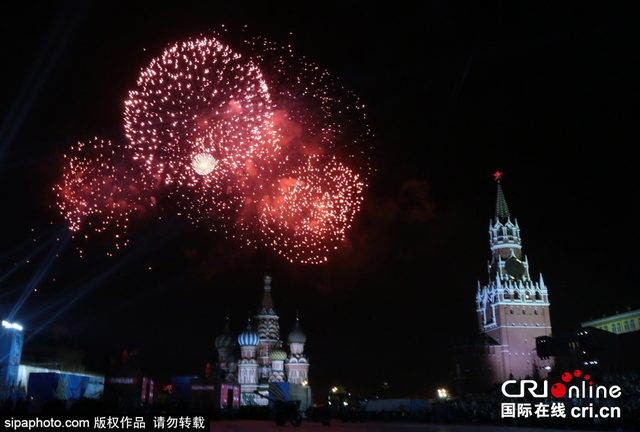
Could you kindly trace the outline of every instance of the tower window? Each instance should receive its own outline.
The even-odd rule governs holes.
[[[522,314],[525,315],[526,314],[526,310],[524,307],[522,310]]]

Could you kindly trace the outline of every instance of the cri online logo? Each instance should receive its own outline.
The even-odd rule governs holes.
[[[563,397],[566,393],[566,386],[562,383],[556,383],[551,386],[551,392],[554,397],[559,398]],[[572,380],[572,376],[569,372],[565,372],[562,376],[562,380],[566,383]],[[572,375],[578,378],[581,376],[581,370],[575,370]],[[588,381],[590,377],[588,375],[584,375],[584,380]],[[591,386],[593,385],[593,381],[589,381],[589,385]]]
[[[580,370],[576,370],[572,373],[566,372],[562,374],[562,382],[569,383],[574,377],[578,380],[577,385],[566,386],[561,382],[556,383],[551,386],[551,394],[556,398],[563,398],[566,394],[570,398],[618,398],[621,394],[621,390],[619,386],[612,386],[608,388],[604,386],[593,386],[593,381],[591,381],[589,375],[585,375],[580,379],[582,374]],[[542,387],[539,392],[536,392],[539,384],[534,380],[526,380],[519,380],[519,387],[516,394],[513,390],[514,384],[518,384],[518,380],[508,380],[503,383],[502,388],[502,392],[504,396],[513,398],[524,397],[526,389],[532,397],[539,398],[546,398],[549,394],[547,381],[542,381]]]

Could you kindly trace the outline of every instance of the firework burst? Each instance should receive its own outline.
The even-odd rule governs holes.
[[[312,156],[300,167],[279,178],[272,188],[276,191],[273,197],[264,197],[260,204],[260,225],[267,244],[290,261],[295,262],[318,264],[326,261],[331,251],[345,245],[346,235],[361,204],[364,185],[354,172],[332,156]]]
[[[135,213],[143,213],[153,200],[145,200],[138,187],[137,170],[124,150],[116,146],[110,141],[96,138],[85,143],[77,142],[64,157],[62,181],[53,187],[57,195],[57,204],[63,216],[68,220],[70,231],[77,232],[86,227],[84,238],[89,238],[91,232],[98,234],[106,234],[114,237],[116,249],[129,243],[127,233],[131,218]]]
[[[277,136],[273,128],[270,95],[258,68],[215,39],[200,38],[173,45],[141,72],[136,90],[131,91],[125,105],[125,128],[133,156],[146,170],[150,183],[158,184],[177,200],[177,205],[194,210],[188,214],[194,220],[217,218],[233,219],[237,207],[230,203],[243,203],[245,192],[241,187],[252,174],[252,167],[278,153]]]
[[[270,170],[269,184],[263,186],[265,194],[259,202],[259,227],[265,243],[292,262],[317,263],[325,262],[333,250],[345,245],[347,232],[360,208],[365,187],[371,170],[365,146],[371,134],[367,124],[363,105],[355,95],[341,86],[326,70],[296,55],[290,47],[279,46],[263,38],[256,38],[244,43],[252,59],[261,69],[270,92],[274,111],[273,122],[280,136],[281,156],[276,167]]]
[[[328,71],[309,61],[296,55],[291,46],[280,46],[263,38],[255,38],[244,42],[252,59],[263,71],[263,77],[270,91],[273,108],[276,112],[274,119],[281,138],[281,146],[285,146],[290,159],[300,158],[304,162],[307,155],[329,153],[339,158],[363,179],[369,178],[371,171],[368,154],[368,144],[372,135],[368,125],[363,104],[353,92],[341,86],[337,78],[332,77]]]
[[[141,195],[161,197],[165,210],[173,210],[208,228],[251,244],[264,244],[291,261],[316,264],[327,261],[330,253],[346,243],[347,233],[362,203],[364,190],[371,171],[365,147],[370,134],[362,104],[354,94],[340,86],[327,71],[295,55],[289,47],[280,47],[261,38],[245,41],[236,52],[215,38],[201,37],[172,45],[143,69],[125,104],[124,117],[127,146],[117,150],[110,142],[96,141],[73,148],[57,191],[60,210],[75,232],[87,225],[100,233],[110,226],[125,232],[132,212],[142,205]]]
[[[197,153],[192,159],[191,165],[195,172],[198,174],[205,176],[209,174],[214,171],[218,164],[217,160],[210,154],[206,153]]]

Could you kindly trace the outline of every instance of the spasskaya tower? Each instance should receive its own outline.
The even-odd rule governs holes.
[[[489,225],[489,238],[491,257],[488,267],[488,283],[484,285],[478,282],[476,301],[478,321],[483,342],[487,348],[491,381],[495,384],[499,384],[510,378],[521,379],[528,377],[546,377],[551,365],[551,361],[539,358],[536,351],[536,338],[542,336],[550,336],[552,331],[549,310],[549,294],[541,273],[536,282],[531,277],[528,257],[523,254],[520,228],[516,219],[512,220],[501,185],[501,173],[497,171],[494,175],[497,183],[497,194],[495,214]]]

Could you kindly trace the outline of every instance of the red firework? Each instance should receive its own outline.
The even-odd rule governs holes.
[[[125,104],[125,129],[128,140],[126,149],[117,149],[109,142],[97,141],[71,149],[61,184],[57,187],[59,208],[74,232],[86,225],[100,233],[113,225],[126,244],[126,233],[131,213],[143,207],[140,189],[148,196],[158,194],[169,208],[230,237],[238,237],[248,244],[264,244],[291,261],[316,264],[326,262],[331,252],[345,244],[348,232],[362,203],[364,190],[371,170],[365,146],[370,135],[362,104],[353,93],[343,88],[323,69],[294,55],[290,48],[277,46],[263,39],[256,39],[242,46],[243,56],[213,38],[201,37],[172,45],[143,69]]]
[[[57,197],[57,204],[62,214],[67,220],[71,231],[77,232],[84,227],[90,227],[93,232],[99,234],[107,232],[115,238],[116,248],[128,244],[127,232],[132,214],[144,212],[147,206],[152,205],[151,199],[144,200],[137,185],[137,171],[122,148],[118,148],[108,141],[96,138],[86,143],[79,142],[64,156],[65,160],[61,182],[53,187]],[[87,232],[83,235],[86,239],[91,235]]]
[[[344,245],[347,233],[362,202],[362,193],[364,185],[355,173],[332,156],[311,156],[305,164],[277,179],[273,186],[275,193],[270,197],[264,197],[260,204],[260,225],[267,244],[290,261],[295,262],[317,264],[327,261],[330,252]]]
[[[138,160],[147,172],[150,184],[163,188],[166,193],[177,199],[177,205],[191,210],[188,216],[195,220],[223,218],[232,219],[237,208],[245,199],[245,192],[242,187],[254,173],[253,168],[258,162],[267,160],[278,150],[276,133],[273,128],[270,95],[257,67],[215,39],[200,38],[173,45],[141,72],[136,90],[131,91],[125,105],[125,128],[134,159]]]

